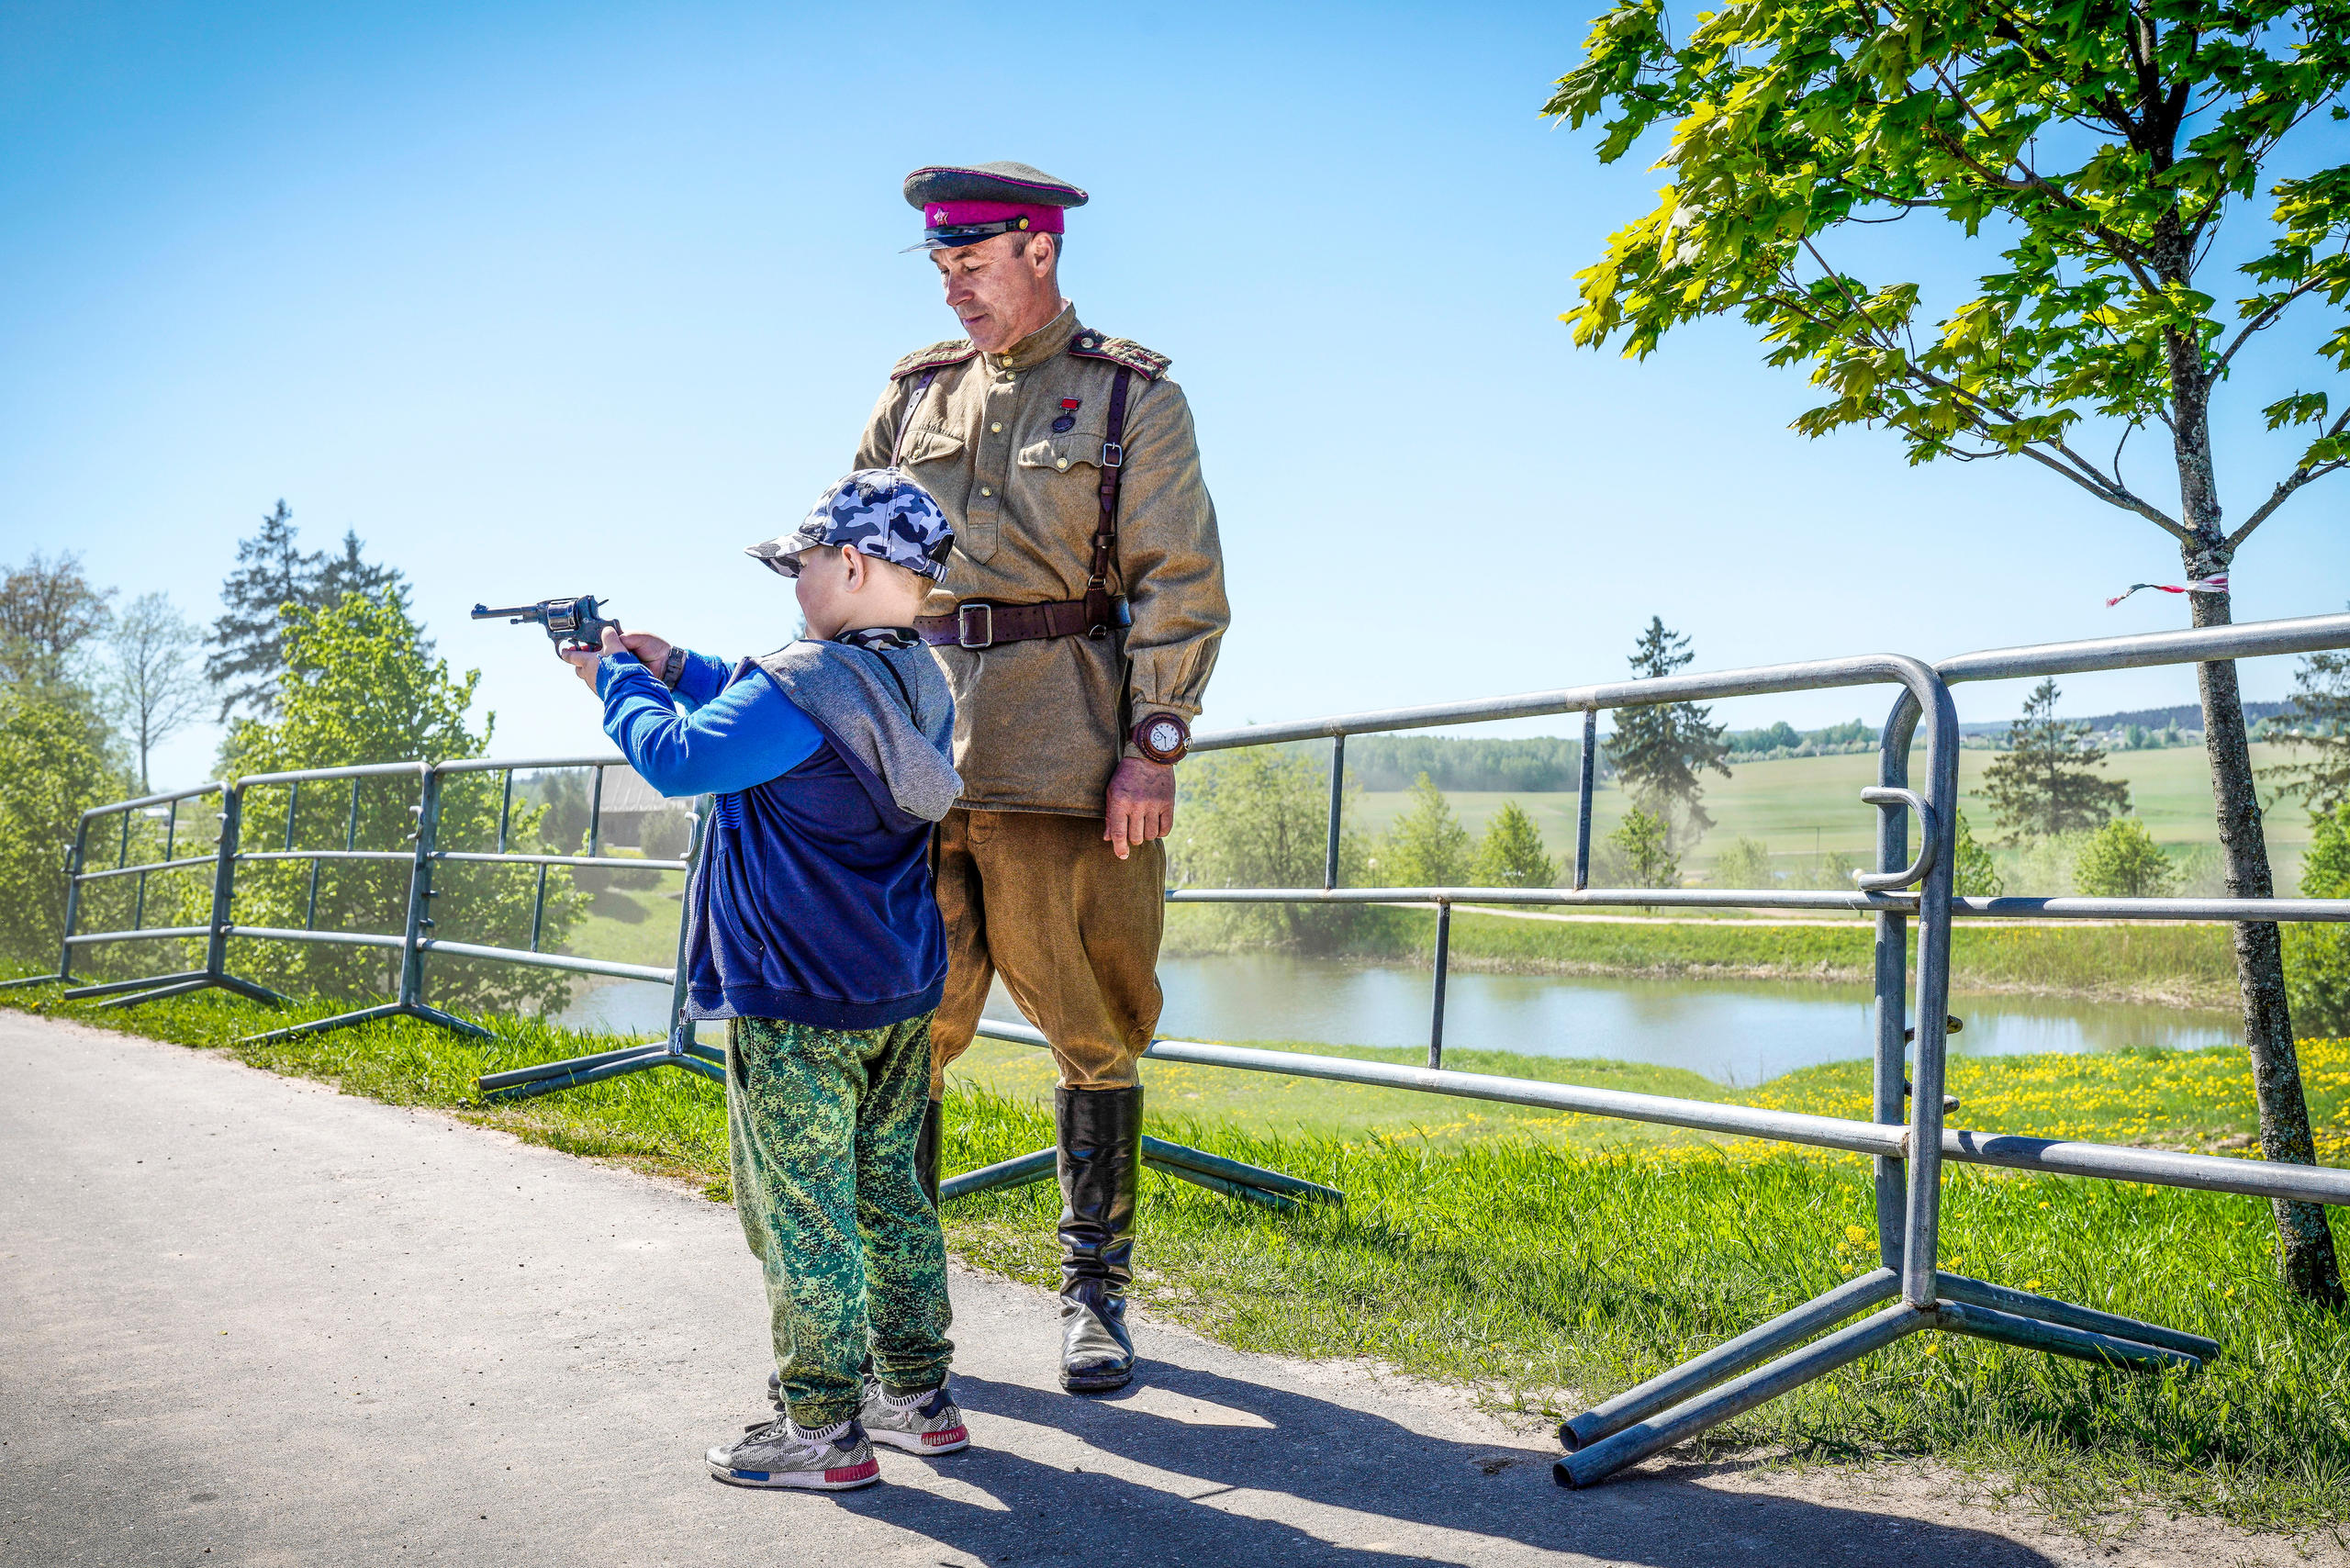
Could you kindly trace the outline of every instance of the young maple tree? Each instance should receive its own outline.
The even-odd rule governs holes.
[[[2307,485],[2350,465],[2350,415],[2320,383],[2350,366],[2349,289],[2350,164],[2278,176],[2292,132],[2346,117],[2337,101],[2350,74],[2350,0],[1777,0],[1701,14],[1677,44],[1659,0],[1626,0],[1594,22],[1583,57],[1546,106],[1575,126],[1603,119],[1602,161],[1617,161],[1652,129],[1670,127],[1669,185],[1657,208],[1612,235],[1604,261],[1578,274],[1580,304],[1565,316],[1578,342],[1644,356],[1674,325],[1732,313],[1762,330],[1772,364],[1805,364],[1827,398],[1795,422],[1807,435],[1863,423],[1896,431],[1913,461],[2021,455],[2172,537],[2184,560],[2196,626],[2230,621],[2222,578],[2250,534]],[[2275,341],[2289,319],[2312,356],[2311,381],[2262,409],[2269,428],[2306,433],[2298,455],[2229,525],[2211,450],[2210,409],[2243,352]],[[2266,1159],[2313,1161],[2275,924],[2232,927]],[[2239,897],[2273,893],[2233,664],[2198,666],[2204,725],[2229,887]],[[1827,239],[1848,224],[1919,218],[1947,219],[1919,237],[1949,254],[1969,241],[1991,246],[1972,297],[1943,312],[1924,311],[1917,282],[1868,280],[1837,265]],[[2280,1270],[2297,1293],[2339,1304],[2343,1287],[2322,1207],[2279,1204]],[[2142,488],[2087,447],[2091,429],[2166,442],[2176,472],[2176,497]],[[2265,218],[2252,257],[2225,269],[2210,261],[2222,224]],[[2314,166],[2330,149],[2296,143],[2291,157]]]

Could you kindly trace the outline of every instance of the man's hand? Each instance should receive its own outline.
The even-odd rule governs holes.
[[[608,628],[602,632],[602,646],[599,649],[582,649],[566,646],[561,650],[561,656],[573,666],[578,678],[593,692],[596,689],[598,668],[602,658],[610,655],[634,652],[627,644],[628,640],[652,643],[661,647],[665,657],[667,645],[643,633],[629,633],[626,638]]]
[[[1118,764],[1105,793],[1105,837],[1120,860],[1129,857],[1130,846],[1165,837],[1171,829],[1176,792],[1174,767],[1140,758],[1125,758]]]

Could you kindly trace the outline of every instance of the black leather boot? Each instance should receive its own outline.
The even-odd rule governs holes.
[[[915,1171],[918,1183],[936,1210],[939,1203],[940,1167],[943,1140],[943,1104],[939,1100],[927,1100],[915,1149]]]
[[[1106,1393],[1124,1387],[1133,1376],[1135,1356],[1124,1316],[1131,1267],[1142,1121],[1142,1087],[1110,1090],[1057,1089],[1056,1105],[1059,1141],[1058,1169],[1065,1204],[1058,1229],[1063,1253],[1061,1299],[1063,1388],[1075,1393]]]

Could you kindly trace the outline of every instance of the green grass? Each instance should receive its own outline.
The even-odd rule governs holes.
[[[1797,871],[1811,865],[1815,856],[1840,852],[1863,863],[1874,855],[1874,811],[1860,803],[1859,790],[1877,780],[1877,758],[1872,754],[1783,759],[1739,765],[1729,778],[1707,775],[1704,804],[1717,823],[1684,868],[1701,878],[1720,848],[1741,835],[1765,842],[1781,869]],[[2172,851],[2216,843],[2208,762],[2201,747],[2193,746],[2112,754],[2103,775],[2130,782],[2133,807],[2160,845]],[[1515,800],[1536,820],[1549,851],[1563,864],[1572,857],[1577,798],[1571,792],[1457,792],[1446,796],[1463,823],[1478,834],[1505,801]],[[2272,863],[2281,885],[2291,886],[2311,832],[2304,812],[2288,807],[2267,813],[2266,825]],[[1382,833],[1409,805],[1407,793],[1363,792],[1349,810],[1348,823],[1371,836]],[[1990,838],[1992,823],[1986,805],[1972,795],[1996,752],[1967,750],[1960,756],[1961,801],[1978,837]],[[1601,842],[1617,825],[1628,804],[1622,791],[1603,786],[1594,799],[1594,843]],[[2255,768],[2288,759],[2287,748],[2257,745],[2252,748]]]
[[[605,889],[593,895],[584,916],[574,925],[561,950],[573,955],[604,960],[666,968],[676,959],[679,902],[672,874],[667,888],[649,890]]]
[[[1237,1346],[1301,1356],[1368,1356],[1556,1416],[1619,1389],[1833,1284],[1873,1260],[1865,1161],[1681,1135],[1631,1137],[1606,1121],[1146,1063],[1157,1133],[1341,1187],[1345,1209],[1274,1215],[1147,1173],[1141,1298],[1152,1308]],[[2142,1378],[1937,1336],[1914,1338],[1739,1419],[1710,1440],[1824,1462],[1922,1457],[1973,1471],[2089,1529],[2131,1508],[2218,1516],[2246,1527],[2311,1531],[2350,1522],[2350,1319],[2298,1305],[2273,1283],[2266,1205],[2219,1195],[1960,1169],[1950,1177],[1943,1243],[1950,1267],[2212,1335],[2227,1352],[2200,1374]],[[673,1072],[640,1076],[509,1107],[477,1103],[474,1075],[608,1043],[526,1022],[500,1021],[504,1039],[484,1048],[404,1022],[258,1048],[231,1044],[237,1034],[294,1018],[207,994],[104,1014],[37,987],[0,1001],[214,1049],[394,1103],[433,1106],[536,1142],[688,1181],[725,1197],[723,1115],[715,1086]],[[1969,1125],[2222,1148],[2251,1126],[2249,1076],[2238,1052],[1952,1059]],[[1040,1053],[982,1044],[955,1074],[946,1160],[956,1170],[1046,1145],[1052,1136]],[[1460,1053],[1458,1065],[1852,1114],[1866,1091],[1858,1063],[1809,1069],[1740,1094],[1671,1070]],[[1052,1279],[1054,1195],[1040,1187],[968,1199],[947,1211],[949,1242],[968,1261],[1041,1285]],[[2330,1160],[2350,1154],[2350,1042],[2309,1042],[2303,1064]]]

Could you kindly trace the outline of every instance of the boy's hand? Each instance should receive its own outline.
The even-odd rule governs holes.
[[[628,653],[632,651],[625,645],[621,635],[608,628],[602,632],[602,646],[598,649],[584,649],[566,646],[561,650],[561,656],[573,666],[580,680],[593,692],[596,689],[598,667],[602,658],[610,655]],[[666,644],[663,644],[665,657]]]
[[[659,636],[647,633],[621,633],[619,641],[622,649],[632,654],[658,678],[670,653],[672,644]]]
[[[1105,797],[1105,837],[1122,861],[1129,857],[1130,846],[1163,837],[1171,830],[1176,791],[1174,767],[1140,758],[1123,758],[1110,781]]]

